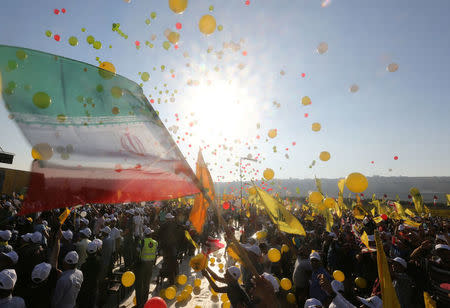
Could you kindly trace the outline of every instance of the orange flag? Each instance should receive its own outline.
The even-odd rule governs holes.
[[[207,209],[209,205],[202,193],[195,195],[194,205],[191,211],[189,219],[194,227],[198,233],[201,233],[205,220],[207,212]],[[213,182],[210,174],[202,155],[201,150],[199,150],[197,163],[196,166],[196,175],[204,189],[205,189],[212,201],[215,199],[215,195]]]

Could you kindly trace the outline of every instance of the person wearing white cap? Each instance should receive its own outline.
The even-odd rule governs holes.
[[[51,307],[51,300],[53,291],[55,288],[58,277],[58,270],[48,263],[43,262],[36,265],[33,269],[31,273],[31,280],[32,282],[27,291],[26,303],[27,307],[42,308]]]
[[[241,270],[235,266],[231,266],[226,269],[224,277],[219,276],[215,273],[208,267],[202,271],[203,276],[207,279],[211,287],[215,292],[220,293],[226,293],[230,301],[232,307],[240,307],[240,305],[247,307],[251,305],[250,299],[243,287],[239,284],[238,280],[241,275]],[[214,281],[218,281],[227,285],[223,287],[218,287]],[[212,277],[214,280],[213,282]]]
[[[391,264],[392,280],[392,284],[395,290],[401,307],[415,307],[415,298],[414,294],[415,286],[414,280],[406,273],[407,267],[407,263],[402,257],[397,257],[392,260]]]
[[[136,291],[136,296],[137,308],[143,308],[148,299],[148,295],[152,274],[153,267],[155,263],[157,255],[158,247],[158,242],[152,238],[153,231],[149,227],[145,227],[143,232],[145,237],[144,239],[140,241],[138,249],[139,249],[139,260],[137,266],[135,287]]]
[[[319,308],[323,307],[321,301],[315,298],[308,298],[305,303],[304,308]]]
[[[19,258],[18,254],[14,251],[11,251],[7,253],[3,252],[0,253],[0,270],[6,269],[9,268],[14,268],[17,263]]]
[[[8,244],[8,241],[11,239],[12,233],[10,230],[1,230],[0,233],[0,253],[3,252],[9,252],[12,250],[12,246]]]
[[[367,298],[366,299],[361,297],[357,296],[357,299],[365,306],[363,307],[374,308],[381,308],[383,307],[383,303],[381,299],[377,296],[374,296]]]
[[[66,254],[71,251],[76,250],[76,247],[72,240],[73,238],[73,232],[70,230],[66,230],[61,232],[62,233],[60,249],[59,253],[58,264],[62,264],[64,260],[63,260]]]
[[[266,272],[265,271],[262,275],[263,278],[270,282],[273,287],[275,293],[277,293],[279,290],[279,284],[276,278],[272,275]]]
[[[79,257],[78,268],[82,267],[81,266],[85,261],[87,257],[87,247],[90,242],[89,238],[91,235],[91,230],[88,228],[86,228],[79,231],[80,241],[75,244],[77,253],[78,253]]]
[[[43,237],[41,232],[37,231],[35,232],[31,235],[31,242],[35,244],[40,244],[42,243],[42,239]]]
[[[80,268],[83,274],[83,282],[77,299],[78,307],[94,308],[97,299],[99,279],[100,275],[101,267],[101,260],[98,254],[100,250],[101,244],[101,240],[95,239],[87,245],[87,252],[88,256],[85,262]]]
[[[79,260],[79,257],[76,251],[71,251],[64,257],[64,261],[62,267],[63,272],[57,281],[52,300],[52,308],[74,308],[76,304],[76,300],[82,284],[83,280],[83,273],[76,268]]]
[[[17,279],[16,273],[14,269],[5,269],[0,272],[0,307],[9,308],[26,308],[24,300],[20,297],[12,296],[12,292],[16,283]]]
[[[312,251],[309,258],[311,263],[312,271],[310,280],[309,291],[309,297],[318,299],[319,301],[324,302],[328,299],[328,294],[321,288],[320,281],[320,277],[324,276],[328,281],[332,281],[332,279],[328,272],[324,268],[321,263],[321,258],[318,252]]]

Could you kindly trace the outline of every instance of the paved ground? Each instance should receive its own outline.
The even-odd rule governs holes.
[[[202,282],[200,288],[195,288],[188,300],[177,303],[176,298],[170,301],[165,298],[168,307],[178,307],[193,308],[197,306],[197,305],[203,308],[218,308],[222,307],[222,301],[220,300],[220,296],[213,296],[209,289],[209,282],[204,278],[200,272],[198,273],[192,270],[189,265],[190,257],[187,257],[180,265],[180,274],[185,274],[188,278],[188,283],[182,286],[177,284],[177,295],[181,293],[181,292],[187,284],[193,285],[195,279],[200,278]],[[163,284],[163,288],[156,288],[155,282],[161,265],[162,258],[158,258],[155,266],[153,272],[149,298],[153,296],[159,296],[160,290],[169,286],[167,281]],[[227,265],[223,255],[225,249],[221,249],[210,256],[216,258],[215,266],[209,265],[218,275],[223,276],[224,272],[220,270],[218,264],[220,263],[224,264],[224,268],[231,264],[233,260],[229,260]],[[134,290],[130,297],[120,304],[120,308],[130,308],[134,307],[133,300],[135,296]]]

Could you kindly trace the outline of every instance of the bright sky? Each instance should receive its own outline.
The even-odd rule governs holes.
[[[246,169],[245,178],[261,178],[264,168],[273,168],[276,178],[345,177],[348,173],[357,171],[366,175],[405,176],[450,176],[450,106],[449,102],[450,40],[450,1],[334,0],[328,1],[310,0],[287,1],[251,0],[247,7],[245,0],[219,1],[191,0],[184,14],[176,15],[169,9],[167,1],[132,0],[128,3],[121,0],[82,0],[38,1],[3,1],[0,5],[0,44],[26,47],[56,54],[97,65],[99,60],[112,62],[120,74],[138,83],[142,82],[139,72],[148,72],[151,80],[144,82],[144,93],[155,100],[153,105],[194,168],[199,146],[206,147],[203,152],[215,180],[239,180],[239,171],[235,164],[241,156],[258,156],[259,163],[251,163]],[[0,145],[5,151],[16,153],[14,168],[29,169],[31,161],[30,147],[1,104],[0,109]],[[199,30],[198,22],[203,14],[212,14],[223,29],[205,37]],[[164,32],[167,28],[180,33],[179,49],[163,49]],[[85,41],[89,34],[102,43],[102,49],[96,50]],[[129,36],[126,40],[112,30],[112,23],[120,23],[120,29]],[[331,159],[325,163],[319,160],[320,151],[330,151]],[[322,41],[328,44],[328,52],[319,55],[317,48]],[[67,41],[71,35],[78,38],[79,45],[73,48]],[[62,37],[59,42],[44,35],[47,30]],[[397,72],[387,72],[389,63],[396,63],[400,66]],[[307,107],[301,104],[302,96],[309,96],[313,103]],[[277,129],[278,135],[273,140],[267,137],[268,129]],[[315,121],[322,125],[321,132],[313,132],[310,127]],[[355,94],[348,91],[354,83],[359,89]],[[53,9],[63,9],[67,12],[55,14]],[[182,23],[182,30],[176,30],[176,22]],[[155,44],[153,48],[146,46],[145,41]],[[152,11],[157,13],[155,20],[150,17]],[[137,40],[141,46],[139,50],[134,45]],[[169,101],[173,92],[176,101]],[[167,68],[161,73],[161,64]]]

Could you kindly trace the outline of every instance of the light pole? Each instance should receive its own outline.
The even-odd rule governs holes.
[[[242,160],[247,160],[255,162],[257,162],[257,160],[252,158],[244,157],[240,157],[239,169],[240,175],[240,205],[242,209],[242,189],[243,191],[242,182],[242,174],[241,170],[242,166]]]

